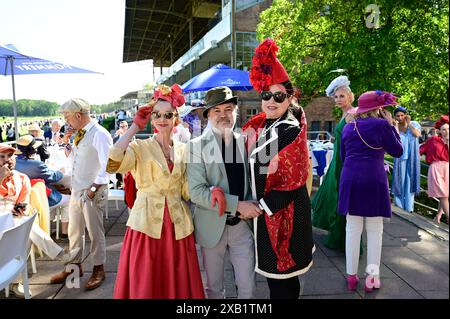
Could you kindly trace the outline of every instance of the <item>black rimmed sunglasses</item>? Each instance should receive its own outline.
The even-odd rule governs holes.
[[[274,101],[278,103],[282,103],[286,98],[290,96],[289,94],[279,91],[275,92],[267,91],[263,91],[262,93],[261,91],[261,96],[262,100],[267,101],[269,101],[272,97],[273,96]]]
[[[151,117],[154,121],[154,119],[160,119],[163,115],[165,119],[169,120],[173,118],[174,117],[176,117],[177,113],[178,112],[168,112],[162,113],[158,111],[154,111],[151,113]]]

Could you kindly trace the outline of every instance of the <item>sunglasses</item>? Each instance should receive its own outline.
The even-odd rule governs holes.
[[[170,112],[160,113],[159,111],[155,111],[151,113],[151,117],[153,120],[158,119],[160,119],[163,115],[164,117],[164,118],[168,120],[172,119],[172,118],[177,116],[177,112]]]
[[[263,91],[262,93],[261,91],[261,96],[262,100],[267,101],[269,101],[273,96],[274,101],[278,103],[282,103],[286,98],[287,97],[291,96],[286,93],[279,91],[275,92],[267,91]]]

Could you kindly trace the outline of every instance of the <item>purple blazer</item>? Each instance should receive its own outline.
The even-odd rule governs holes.
[[[387,174],[384,168],[384,156],[385,152],[394,157],[400,157],[403,152],[400,136],[392,125],[385,120],[380,118],[368,118],[364,119],[358,119],[356,123],[359,133],[367,144],[377,149],[373,149],[366,145],[360,137],[355,129],[355,123],[353,122],[346,124],[343,130],[341,145],[341,156],[343,163],[343,167],[340,178],[339,193],[338,213],[342,215],[350,214],[351,215],[367,217],[391,217],[391,207]]]

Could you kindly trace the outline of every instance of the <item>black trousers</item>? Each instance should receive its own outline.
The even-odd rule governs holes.
[[[266,278],[267,280],[270,292],[270,299],[298,299],[300,292],[300,284],[298,276],[285,279],[280,279]]]

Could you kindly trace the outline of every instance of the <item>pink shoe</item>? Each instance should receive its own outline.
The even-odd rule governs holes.
[[[371,292],[375,289],[379,289],[381,285],[380,279],[375,277],[367,277],[365,283],[365,292]]]
[[[357,285],[359,281],[359,279],[357,275],[348,275],[347,280],[347,286],[348,290],[355,291],[357,287]]]

